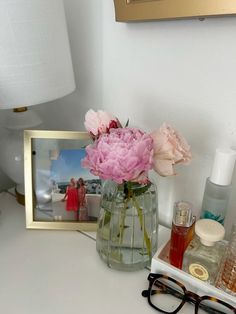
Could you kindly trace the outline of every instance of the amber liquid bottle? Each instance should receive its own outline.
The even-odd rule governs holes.
[[[173,218],[171,234],[170,247],[169,258],[170,264],[182,270],[183,255],[187,247],[193,238],[194,234],[194,228],[196,217],[192,215],[192,203],[181,201],[174,204],[174,214]]]

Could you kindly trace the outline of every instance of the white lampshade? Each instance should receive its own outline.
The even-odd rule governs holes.
[[[75,84],[68,37],[64,9],[63,0],[0,0],[0,109],[16,108],[34,105],[54,100],[70,93],[75,89]],[[36,127],[41,123],[41,119],[31,110],[24,110],[13,111],[7,120],[5,126],[9,131],[3,138],[1,143],[0,162],[3,171],[17,184],[16,191],[19,195],[24,195],[23,148],[23,134],[22,130]]]
[[[71,58],[64,11],[63,0],[5,0],[0,2],[0,109],[4,109],[35,105],[53,100],[64,96],[72,92],[75,88],[74,77]]]

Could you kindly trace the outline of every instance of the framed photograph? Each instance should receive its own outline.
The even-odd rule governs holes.
[[[116,20],[121,22],[136,21],[154,20],[187,18],[192,17],[202,18],[210,16],[229,15],[236,14],[236,0],[167,0],[114,0],[116,16]]]
[[[85,132],[59,131],[26,130],[24,133],[25,187],[26,228],[35,229],[56,229],[90,231],[95,230],[99,212],[101,189],[101,180],[90,173],[88,170],[81,167],[81,162],[86,153],[85,148],[91,141],[89,134]]]

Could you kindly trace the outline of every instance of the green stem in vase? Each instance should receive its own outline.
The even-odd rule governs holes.
[[[131,190],[130,185],[128,185],[129,193],[130,198],[131,198],[134,205],[137,210],[138,215],[140,224],[141,231],[142,229],[144,233],[144,239],[146,246],[149,257],[151,260],[151,242],[146,229],[143,219],[143,211],[141,207],[139,205],[137,199],[136,201],[135,193]],[[148,188],[148,186],[145,186],[144,189],[145,192]],[[139,196],[141,194],[140,192]]]
[[[127,206],[129,199],[126,199],[124,203],[124,206],[121,211],[121,218],[120,231],[119,235],[120,239],[120,245],[123,242],[124,230],[126,226],[125,227],[125,222],[126,214]]]

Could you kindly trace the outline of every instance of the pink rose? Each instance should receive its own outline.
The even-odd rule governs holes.
[[[110,179],[120,184],[126,181],[133,181],[141,183],[148,183],[148,171],[152,168],[153,142],[151,136],[135,128],[119,128],[117,129],[111,129],[109,134],[103,134],[92,144],[86,147],[86,156],[82,161],[82,166],[89,169],[91,173],[98,176],[102,179]]]
[[[163,176],[169,176],[175,174],[173,166],[176,164],[187,164],[191,161],[191,157],[190,147],[184,138],[175,130],[171,126],[164,123],[160,128],[160,129],[155,131],[150,134],[153,139],[154,148],[153,165],[154,170],[159,174]]]
[[[85,127],[94,139],[98,137],[102,134],[104,133],[108,133],[111,128],[117,128],[121,126],[121,125],[118,119],[112,115],[104,111],[100,110],[99,109],[96,113],[94,110],[90,109],[86,114],[85,117],[85,121],[84,123]]]

